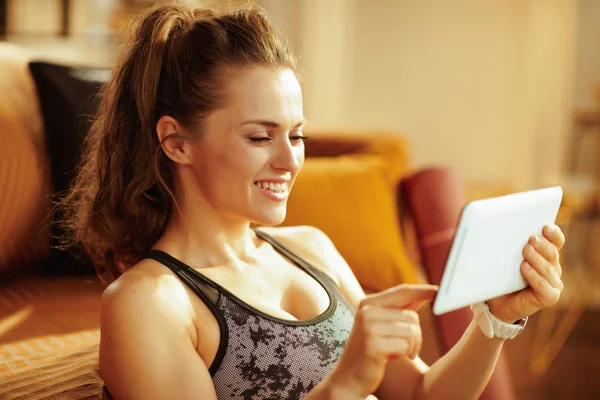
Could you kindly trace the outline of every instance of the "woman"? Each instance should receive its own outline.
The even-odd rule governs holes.
[[[102,295],[100,365],[102,376],[114,399],[301,399],[361,399],[373,394],[380,399],[413,398],[473,399],[482,393],[505,339],[486,337],[474,322],[459,343],[430,368],[420,360],[421,333],[416,309],[434,296],[437,287],[429,285],[404,285],[366,297],[349,267],[323,232],[311,227],[272,228],[285,219],[287,198],[304,160],[302,92],[296,76],[297,68],[288,46],[259,11],[250,8],[223,14],[168,4],[151,10],[143,16],[103,92],[99,113],[88,139],[78,179],[64,202],[75,241],[81,243],[93,260],[101,276],[112,282]],[[524,249],[523,274],[531,286],[525,290],[487,302],[493,315],[510,324],[558,301],[562,287],[558,252],[565,240],[558,227],[548,227]],[[271,228],[251,229],[251,223]]]

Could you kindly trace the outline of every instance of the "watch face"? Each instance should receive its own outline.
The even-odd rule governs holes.
[[[518,327],[518,329],[514,335],[513,337],[514,337],[520,334],[524,329],[527,323],[527,318],[525,318],[518,321],[513,325],[516,327]]]
[[[526,325],[527,325],[528,319],[528,317],[525,317],[525,318],[521,320],[519,324],[520,326],[520,328],[519,333],[520,333],[524,330]]]

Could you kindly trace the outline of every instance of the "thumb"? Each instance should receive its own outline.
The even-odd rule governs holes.
[[[438,289],[438,285],[433,285],[421,284],[417,285],[409,284],[402,284],[368,296],[363,300],[363,304],[373,305],[378,306],[411,309],[420,308],[425,301],[432,300],[435,296]]]

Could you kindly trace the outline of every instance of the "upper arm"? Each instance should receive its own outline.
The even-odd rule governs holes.
[[[384,400],[400,398],[415,398],[422,383],[423,374],[427,371],[428,367],[418,356],[416,359],[402,358],[387,364],[385,376],[379,388],[375,394],[379,400]],[[339,253],[330,239],[325,233],[316,228],[310,228],[312,238],[322,255],[322,263],[327,264],[328,268],[335,274],[341,291],[344,296],[356,310],[365,296],[364,292],[349,265]]]
[[[108,287],[102,295],[101,319],[100,368],[102,377],[114,400],[125,399],[162,399],[166,398],[189,399],[196,398],[217,399],[210,375],[206,366],[196,351],[185,322],[179,313],[173,311],[173,296],[168,296],[159,284],[142,279],[135,281]]]

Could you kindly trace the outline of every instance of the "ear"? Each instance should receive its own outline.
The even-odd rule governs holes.
[[[158,139],[165,154],[173,161],[180,164],[190,164],[191,160],[191,152],[190,141],[191,137],[179,123],[173,118],[169,116],[163,116],[157,121],[156,130]]]

